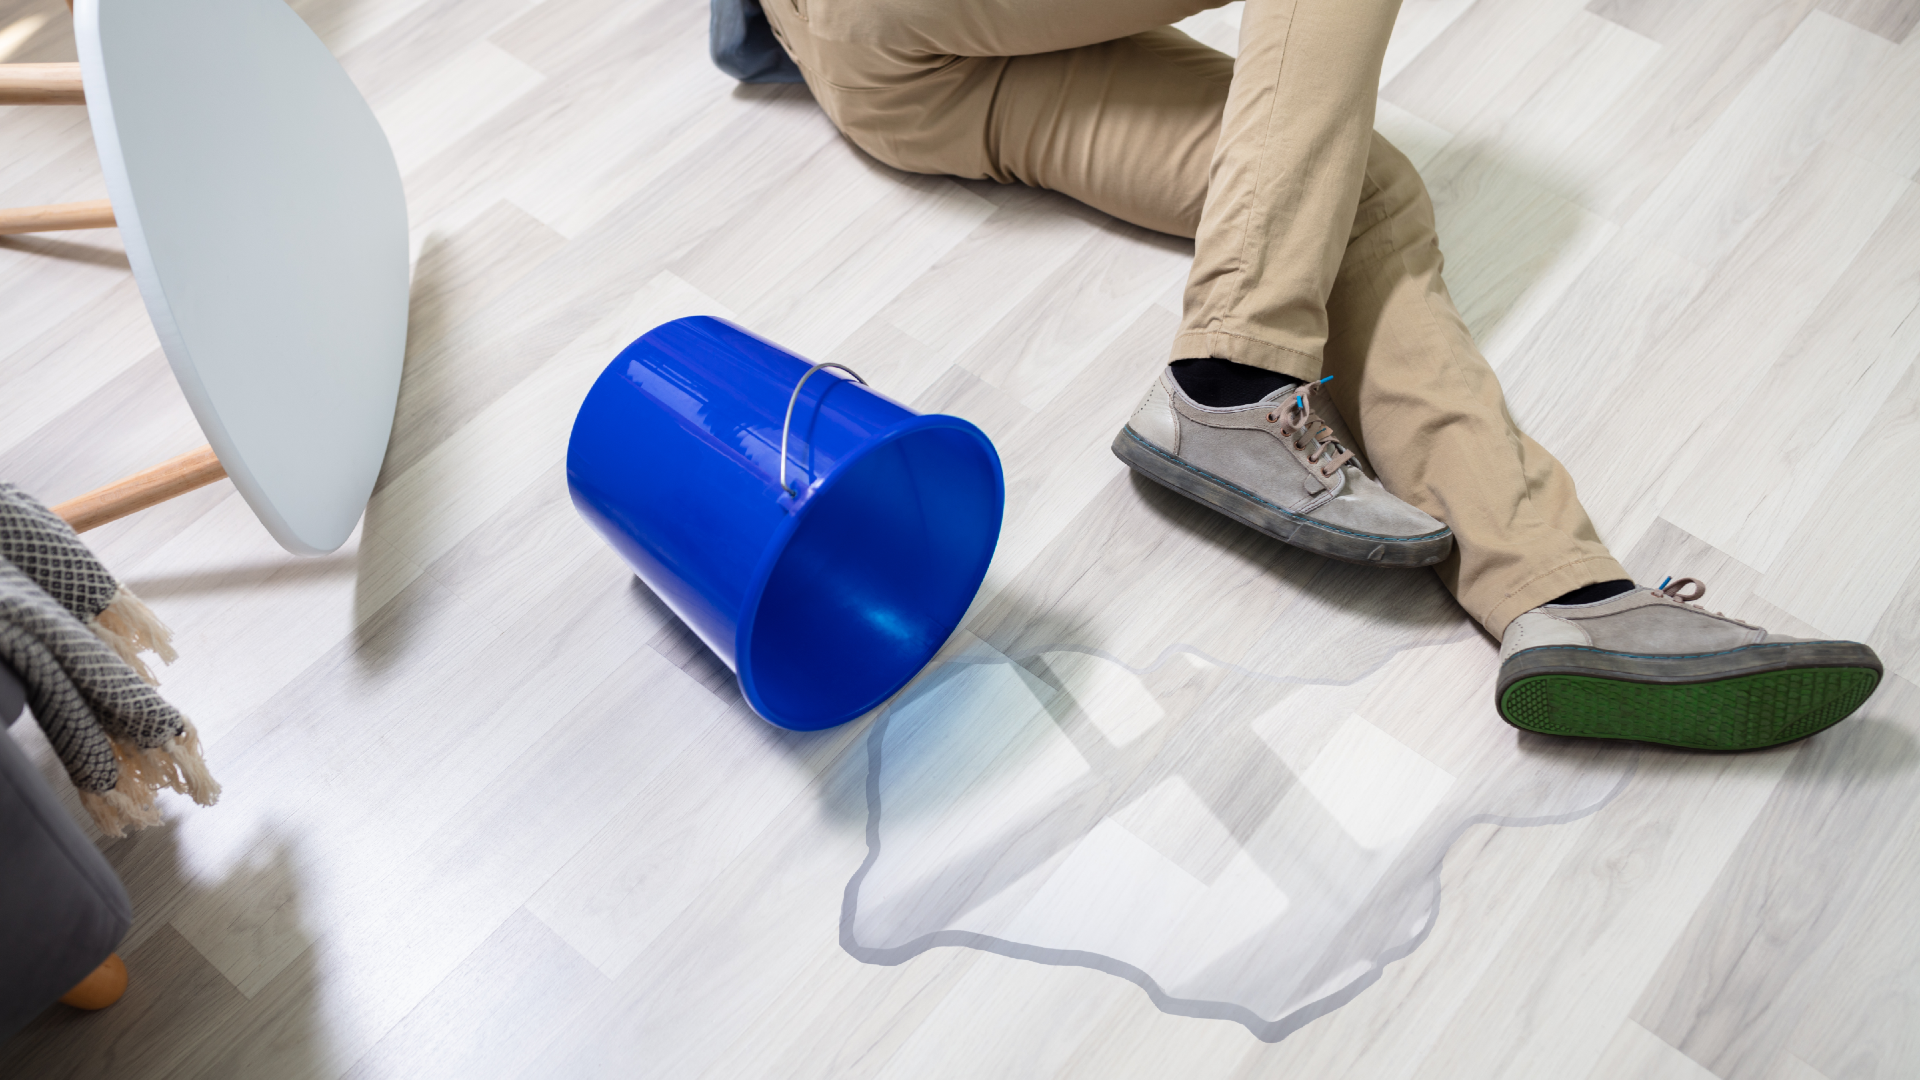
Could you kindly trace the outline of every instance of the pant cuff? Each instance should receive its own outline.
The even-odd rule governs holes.
[[[1210,357],[1228,360],[1277,372],[1306,382],[1320,378],[1322,362],[1320,358],[1299,350],[1218,329],[1182,332],[1175,338],[1171,359]]]
[[[1612,580],[1631,579],[1631,575],[1611,556],[1588,556],[1563,564],[1533,578],[1507,594],[1483,614],[1475,613],[1487,630],[1497,639],[1501,638],[1508,624],[1520,614],[1546,603],[1565,593],[1584,586]]]

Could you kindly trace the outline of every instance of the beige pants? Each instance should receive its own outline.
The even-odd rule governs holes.
[[[1197,240],[1174,358],[1213,355],[1308,379],[1334,375],[1328,389],[1386,488],[1452,527],[1456,553],[1437,568],[1462,605],[1497,637],[1517,614],[1579,586],[1628,576],[1598,539],[1564,467],[1513,424],[1494,373],[1478,351],[1444,287],[1431,203],[1414,166],[1371,128],[1381,63],[1399,0],[1247,0],[1237,62],[1168,26],[1219,0],[763,0],[770,22],[834,123],[861,149],[902,170],[1018,182],[1062,192],[1130,222]]]

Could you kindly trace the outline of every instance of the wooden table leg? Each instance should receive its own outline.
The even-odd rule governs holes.
[[[79,63],[8,64],[0,65],[0,104],[85,104],[85,99]]]
[[[66,230],[115,227],[116,220],[110,201],[105,199],[71,203],[0,209],[0,235]]]
[[[227,474],[210,447],[203,447],[144,471],[52,507],[53,511],[78,532],[88,530],[224,478]]]

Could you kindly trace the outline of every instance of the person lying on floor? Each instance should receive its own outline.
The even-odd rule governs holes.
[[[1127,222],[1196,240],[1173,357],[1112,444],[1131,468],[1283,542],[1340,560],[1390,567],[1433,566],[1461,605],[1502,643],[1496,707],[1511,724],[1536,731],[1735,751],[1774,745],[1825,729],[1854,711],[1878,685],[1881,663],[1862,643],[1792,639],[1692,605],[1705,589],[1692,579],[1639,588],[1600,540],[1563,465],[1513,424],[1499,383],[1446,292],[1431,202],[1415,167],[1372,128],[1379,75],[1399,0],[1246,0],[1238,62],[1170,26],[1220,0],[763,0],[714,0],[713,57],[730,74],[753,81],[804,81],[841,133],[876,159],[905,171],[1021,183],[1062,192]]]

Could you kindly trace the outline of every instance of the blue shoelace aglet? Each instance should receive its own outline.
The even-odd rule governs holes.
[[[1322,385],[1333,380],[1334,376],[1328,375],[1317,381],[1316,385]]]
[[[1656,589],[1656,591],[1664,590],[1666,587],[1672,580],[1671,576],[1667,576]]]

